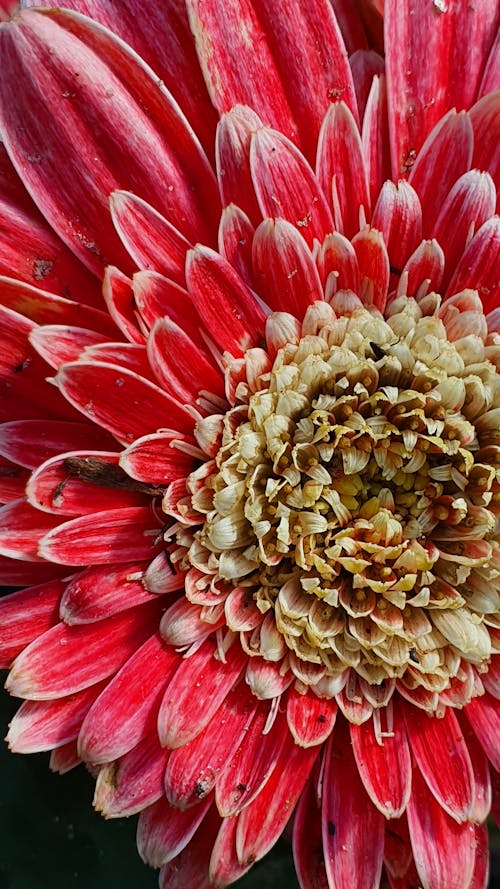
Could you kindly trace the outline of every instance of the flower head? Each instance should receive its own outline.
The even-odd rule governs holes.
[[[229,885],[270,849],[293,814],[293,849],[302,889],[363,887],[478,889],[487,882],[485,822],[498,781],[500,548],[498,544],[500,375],[498,168],[498,3],[484,0],[480,9],[459,0],[383,4],[358,0],[252,0],[167,2],[144,7],[76,0],[71,9],[4,11],[0,28],[0,228],[2,383],[0,554],[3,582],[21,588],[0,602],[2,664],[11,667],[6,688],[25,701],[11,724],[8,740],[15,751],[52,750],[51,766],[62,772],[83,760],[97,773],[95,804],[108,817],[139,813],[138,846],[144,860],[161,868],[161,889]]]

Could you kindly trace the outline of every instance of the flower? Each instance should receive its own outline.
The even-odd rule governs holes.
[[[95,806],[110,818],[139,812],[138,847],[145,861],[160,868],[160,887],[228,886],[271,848],[293,814],[293,853],[302,889],[390,886],[394,889],[479,889],[487,882],[486,819],[498,781],[500,548],[498,543],[500,368],[498,161],[498,3],[486,0],[478,8],[460,0],[385,4],[348,0],[193,0],[144,5],[77,0],[66,10],[15,9],[0,26],[0,172],[2,393],[0,551],[3,583],[23,588],[2,599],[2,663],[11,668],[6,688],[25,701],[11,723],[8,742],[15,751],[52,750],[51,767],[62,772],[84,760],[96,775]]]

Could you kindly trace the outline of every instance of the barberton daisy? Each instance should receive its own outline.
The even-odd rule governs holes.
[[[107,818],[139,813],[137,840],[142,859],[160,870],[160,889],[200,889],[230,885],[266,854],[287,827],[301,889],[482,889],[488,882],[486,817],[499,812],[500,726],[500,307],[499,296],[500,79],[499,0],[319,0],[128,0],[71,0],[64,8],[4,2],[0,30],[0,494],[0,581],[16,589],[0,602],[0,651],[9,693],[24,700],[9,728],[8,743],[17,752],[51,751],[51,768],[61,773],[84,761],[96,778],[95,805]]]

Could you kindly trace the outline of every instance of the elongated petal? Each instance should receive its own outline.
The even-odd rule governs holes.
[[[376,229],[365,229],[355,236],[352,243],[356,253],[361,281],[360,297],[365,305],[373,305],[381,311],[385,308],[389,283],[390,265],[386,246],[382,235]]]
[[[384,59],[379,53],[372,49],[358,48],[349,56],[349,62],[351,69],[356,93],[359,118],[361,122],[363,119],[369,94],[373,83],[374,78],[384,74],[385,70]]]
[[[191,244],[184,236],[155,209],[132,193],[124,191],[115,190],[110,197],[110,211],[115,228],[125,248],[135,264],[141,268],[154,270],[180,284],[184,283],[185,256]]]
[[[438,886],[446,886],[446,889],[468,889],[473,871],[475,859],[475,832],[474,825],[467,823],[459,824],[447,814],[431,793],[417,768],[413,774],[413,787],[407,810],[410,836],[416,867],[424,889],[433,889]],[[434,839],[429,843],[429,836]]]
[[[262,217],[281,218],[297,226],[310,248],[315,238],[321,242],[333,228],[333,220],[322,190],[308,163],[295,146],[280,133],[266,128],[261,128],[252,135],[250,149],[250,163],[252,179]],[[325,193],[329,195],[329,189],[324,189]]]
[[[495,184],[497,192],[497,214],[500,210],[500,128],[498,112],[498,104],[500,100],[500,91],[497,84],[496,92],[486,95],[475,104],[469,114],[474,134],[474,151],[472,161],[472,165],[480,170],[489,172]],[[500,38],[497,38],[497,54],[498,52],[498,43]],[[498,61],[495,67],[498,68]]]
[[[180,659],[174,650],[166,647],[157,633],[145,642],[124,665],[99,696],[87,714],[80,731],[78,742],[79,755],[83,760],[93,763],[105,763],[118,758],[136,746],[144,735],[152,717],[156,715],[165,686],[177,667]]]
[[[151,866],[158,868],[179,855],[188,844],[205,816],[211,804],[211,800],[209,796],[205,801],[201,802],[194,808],[182,812],[170,805],[166,799],[161,799],[141,812],[138,823],[137,834],[137,844],[139,853],[144,861]],[[172,754],[167,762],[167,770],[171,760]]]
[[[325,768],[323,782],[323,797],[322,818],[325,864],[329,884],[339,889],[351,889],[353,871],[357,874],[358,889],[374,889],[378,886],[382,865],[384,828],[383,816],[372,804],[361,782],[351,749],[347,729],[342,727],[341,732],[337,731],[325,749]]]
[[[459,111],[472,105],[476,98],[483,74],[483,61],[493,42],[498,24],[498,9],[496,0],[485,0],[481,7],[454,5],[421,4],[418,0],[406,0],[401,4],[388,4],[384,15],[387,71],[389,86],[389,115],[393,178],[396,179],[410,168],[425,139],[433,127],[449,109],[454,107]],[[418,63],[423,57],[428,61],[425,65]],[[442,59],[448,60],[444,67]]]
[[[309,747],[321,743],[327,739],[331,732],[335,723],[338,708],[334,700],[323,700],[312,694],[302,695],[292,688],[287,695],[287,722],[297,744],[303,747]]]
[[[143,321],[147,327],[152,327],[157,319],[167,316],[182,326],[186,333],[198,343],[204,343],[198,331],[201,325],[200,319],[185,288],[166,278],[154,270],[135,273],[133,280],[135,302]]]
[[[359,292],[360,278],[356,253],[349,240],[336,231],[327,237],[321,246],[315,261],[324,287],[329,279],[335,282],[335,290],[348,289],[355,293]]]
[[[260,292],[274,311],[286,311],[300,318],[310,304],[323,297],[320,279],[311,254],[304,240],[295,227],[284,220],[263,220],[256,231],[253,243],[252,256],[255,282]]]
[[[214,658],[215,650],[211,643],[205,643],[199,651],[181,661],[179,668],[167,687],[158,716],[158,731],[162,745],[176,749],[194,738],[208,723],[240,675],[246,660],[239,646],[234,646],[227,655],[225,664]],[[196,701],[195,691],[199,695]]]
[[[434,239],[429,241],[422,241],[408,260],[404,267],[402,277],[406,282],[406,295],[418,298],[425,295],[429,291],[439,292],[444,272],[445,260],[444,253],[437,241]]]
[[[68,583],[60,602],[60,617],[68,624],[82,624],[95,622],[141,604],[151,601],[152,595],[144,587],[142,580],[148,563],[139,562],[122,565],[109,565],[92,567],[80,572]]]
[[[90,419],[98,423],[122,441],[128,444],[142,435],[154,432],[161,427],[190,431],[194,424],[189,413],[176,401],[150,382],[130,371],[117,365],[82,360],[64,365],[56,376],[56,383],[66,399]]]
[[[102,682],[74,694],[52,701],[26,701],[17,712],[10,724],[7,740],[11,749],[19,753],[33,753],[60,747],[76,738],[86,714],[103,688]]]
[[[326,114],[319,135],[316,164],[317,174],[323,190],[331,202],[336,228],[349,239],[359,230],[360,208],[364,209],[366,215],[369,215],[370,205],[367,180],[363,158],[361,139],[355,119],[344,101],[331,105]]]
[[[254,228],[247,215],[235,205],[231,204],[222,211],[219,229],[219,251],[249,286],[253,286],[253,278],[251,257],[254,232]]]
[[[324,861],[321,816],[316,795],[314,781],[310,779],[298,803],[294,818],[293,829],[293,857],[298,878],[303,889],[328,889],[328,884]]]
[[[106,337],[99,333],[83,328],[66,325],[48,324],[34,329],[30,335],[30,342],[36,350],[39,356],[43,358],[52,368],[57,369],[64,363],[77,360],[86,348],[106,341]]]
[[[413,188],[402,179],[395,185],[391,181],[384,183],[373,212],[372,221],[372,226],[382,232],[387,249],[391,269],[397,273],[401,271],[405,263],[421,241],[422,231],[422,214],[420,202],[417,194]]]
[[[61,519],[33,508],[23,497],[0,508],[0,553],[5,556],[12,557],[27,561],[38,561],[43,558],[39,553],[39,543],[41,538],[61,523]],[[70,561],[65,564],[74,564]]]
[[[58,323],[82,327],[115,337],[119,332],[107,313],[98,309],[48,292],[39,288],[8,277],[0,277],[0,304],[30,319],[38,324],[47,324]],[[102,297],[100,293],[99,304],[102,304]]]
[[[425,237],[430,237],[434,232],[435,222],[445,199],[458,178],[471,167],[474,140],[473,131],[469,115],[463,111],[458,113],[452,108],[434,127],[425,141],[410,172],[409,181],[419,196],[423,215],[423,230]]]
[[[105,270],[103,282],[103,296],[110,315],[121,332],[129,342],[143,344],[144,336],[140,330],[136,316],[133,298],[132,281],[118,269],[109,265]]]
[[[249,346],[256,344],[263,333],[264,313],[251,292],[228,263],[212,250],[202,247],[198,247],[188,253],[186,269],[186,276],[189,292],[200,317],[206,326],[207,331],[222,350],[227,350],[236,357],[244,353]]]
[[[135,814],[160,799],[163,792],[163,777],[169,753],[160,746],[155,731],[151,730],[136,747],[119,759],[101,768],[97,779],[94,800],[94,807],[108,818],[122,817]]]
[[[470,238],[495,212],[496,191],[489,174],[471,171],[461,176],[450,192],[442,207],[435,224],[435,236],[443,249],[446,261],[445,276],[445,284],[449,280],[462,256]]]
[[[474,778],[473,793],[473,800],[469,815],[471,821],[478,823],[485,821],[491,811],[492,795],[489,762],[487,757],[476,737],[472,728],[462,711],[458,711],[457,716],[468,750],[472,766]]]
[[[500,755],[498,741],[500,726],[500,712],[497,700],[487,693],[483,696],[471,700],[466,710],[466,715],[483,749],[494,768],[500,771]]]
[[[37,583],[41,583],[61,576],[67,573],[67,569],[61,566],[57,566],[44,562],[20,561],[16,558],[11,558],[0,555],[0,577],[2,585],[13,587],[28,586]]]
[[[157,602],[150,605],[145,605],[98,623],[85,626],[69,627],[62,623],[51,628],[28,646],[16,660],[9,675],[6,686],[11,694],[31,700],[50,700],[74,693],[90,686],[109,676],[123,664],[154,630],[160,610]],[[64,646],[64,660],[60,655]]]
[[[9,667],[12,661],[31,641],[44,633],[58,622],[58,612],[60,599],[65,587],[64,581],[58,580],[54,580],[18,591],[0,599],[0,619],[2,630],[0,637],[0,664],[2,668]]]
[[[110,561],[121,562],[152,557],[159,551],[160,545],[157,539],[160,532],[159,520],[153,514],[149,507],[124,507],[110,510],[105,510],[86,516],[82,516],[60,524],[43,536],[43,531],[39,533],[39,552],[42,557],[57,563],[71,565],[105,564]]]
[[[186,889],[186,887],[197,887],[197,889],[210,889],[210,882],[208,874],[209,865],[215,840],[221,824],[221,820],[217,815],[214,809],[211,809],[205,817],[188,846],[170,862],[165,865],[160,872],[159,889]]]
[[[221,373],[217,372],[199,347],[187,336],[179,325],[165,317],[157,321],[153,327],[147,345],[148,355],[151,366],[159,382],[168,393],[183,403],[189,403],[196,400],[201,390],[209,392],[224,398],[224,381]]]
[[[116,236],[106,207],[108,194],[118,187],[133,186],[145,200],[153,200],[188,237],[210,237],[210,223],[205,215],[218,206],[215,181],[207,159],[175,102],[136,54],[106,30],[75,13],[56,10],[42,12],[27,9],[9,25],[2,27],[0,46],[1,65],[5,73],[0,90],[2,130],[11,159],[51,225],[86,265],[99,273],[103,262],[113,261],[127,270],[126,256]],[[68,82],[67,69],[75,72]],[[34,164],[28,159],[36,156],[39,160]],[[122,137],[124,131],[129,135],[125,143]],[[168,143],[162,136],[169,132]],[[9,91],[15,83],[15,94]]]
[[[385,76],[381,75],[374,78],[372,84],[368,98],[362,126],[362,142],[364,159],[368,180],[371,203],[374,204],[384,182],[390,178],[390,160],[389,135],[387,113],[387,89]]]
[[[497,216],[485,222],[476,233],[466,248],[457,266],[446,291],[446,296],[462,291],[465,287],[477,289],[480,295],[486,312],[495,308],[499,305],[500,286],[498,275],[498,264],[500,256],[500,220]]]
[[[252,109],[239,104],[227,113],[222,115],[217,128],[216,141],[216,162],[219,188],[224,206],[234,204],[242,210],[256,226],[261,220],[261,214],[253,186],[250,167],[250,146],[252,134],[263,126],[262,121]]]
[[[350,729],[351,738],[355,760],[364,786],[372,801],[386,818],[397,818],[404,812],[411,792],[411,758],[404,725],[398,711],[394,707],[393,722],[389,730],[380,737],[376,737],[373,718],[359,725],[351,724]]]
[[[182,443],[182,436],[174,434],[160,433],[139,438],[120,454],[120,465],[130,476],[147,484],[163,485],[173,480],[187,476],[193,467],[193,459],[190,454],[182,451],[175,443]]]

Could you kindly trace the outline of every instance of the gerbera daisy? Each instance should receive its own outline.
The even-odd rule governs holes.
[[[70,9],[11,9],[0,26],[0,292],[2,389],[0,550],[2,583],[21,588],[0,603],[2,665],[11,668],[6,688],[24,701],[7,735],[16,752],[51,750],[51,767],[62,772],[83,760],[96,776],[95,806],[109,817],[139,813],[138,846],[144,861],[160,868],[161,889],[228,886],[271,848],[293,815],[293,853],[302,888],[480,889],[488,881],[486,820],[498,778],[500,598],[499,500],[500,332],[497,194],[500,178],[498,0],[391,0],[385,4],[356,0],[168,0],[158,4],[75,0]]]

